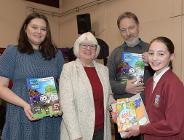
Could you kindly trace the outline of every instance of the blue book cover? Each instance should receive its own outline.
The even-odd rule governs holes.
[[[142,56],[142,54],[128,52],[124,52],[122,53],[122,57],[123,67],[121,69],[121,78],[122,82],[124,82],[128,79],[137,79],[136,83],[139,82],[143,82],[144,72],[144,66],[145,66]]]
[[[27,85],[30,102],[30,103],[32,110],[34,119],[35,118],[42,118],[48,116],[52,116],[59,115],[61,114],[60,107],[57,90],[55,84],[55,82],[54,77],[47,77],[45,78],[28,78],[27,81]]]

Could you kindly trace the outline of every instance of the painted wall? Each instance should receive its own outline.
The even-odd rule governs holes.
[[[30,2],[26,2],[25,0],[0,0],[0,47],[5,47],[9,44],[16,44],[19,33],[19,31],[24,20],[27,15],[33,11],[29,8],[27,7],[35,7],[35,8],[47,10],[55,12],[59,12],[61,11],[57,8],[54,8],[47,6],[42,5]],[[60,37],[59,36],[60,32],[59,28],[60,28],[59,22],[60,18],[47,14],[45,15],[47,16],[51,26],[51,30],[53,39],[56,45],[58,45],[60,48],[59,41]]]
[[[77,26],[76,15],[86,13],[90,13],[91,17],[92,30],[96,32],[97,37],[101,38],[109,44],[110,48],[110,53],[116,47],[122,43],[123,41],[117,28],[116,23],[117,18],[122,12],[127,11],[131,11],[137,14],[139,18],[140,22],[140,26],[141,30],[140,35],[142,39],[148,42],[154,37],[162,35],[167,36],[172,39],[176,47],[176,54],[174,64],[174,70],[180,78],[184,79],[184,51],[183,47],[184,41],[184,20],[183,16],[184,10],[184,0],[136,0],[113,0],[82,10],[77,11],[68,15],[60,17],[52,15],[53,11],[54,12],[62,13],[71,9],[95,0],[62,0],[61,9],[54,8],[33,3],[22,0],[0,0],[0,47],[5,47],[9,44],[16,44],[19,32],[20,27],[26,15],[32,12],[28,7],[34,7],[39,9],[43,9],[51,12],[50,14],[46,14],[50,22],[53,39],[55,43],[58,47],[72,47],[74,42],[78,35]]]
[[[122,39],[118,30],[116,23],[117,18],[122,12],[127,11],[131,11],[135,13],[138,17],[140,21],[140,35],[142,39],[148,42],[153,38],[157,36],[166,36],[172,39],[175,45],[176,49],[175,51],[176,53],[174,64],[174,70],[180,78],[184,81],[184,63],[182,53],[184,56],[184,49],[181,48],[184,42],[183,35],[184,31],[183,26],[184,25],[183,18],[183,0],[161,0],[163,1],[157,0],[138,0],[140,1],[132,0],[113,0],[100,5],[99,5],[86,9],[61,17],[60,30],[60,34],[61,38],[60,43],[62,47],[72,47],[74,42],[78,35],[77,31],[77,27],[76,16],[78,14],[86,13],[90,13],[91,17],[92,28],[96,33],[98,37],[103,39],[109,44],[110,48],[110,52],[116,47],[122,43]],[[62,11],[66,11],[73,8],[91,1],[92,0],[78,0],[77,2],[74,0],[63,1]]]

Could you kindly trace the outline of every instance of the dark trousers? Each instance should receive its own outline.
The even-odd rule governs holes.
[[[114,123],[115,136],[115,140],[143,140],[143,136],[140,135],[138,136],[125,139],[122,139],[120,133],[119,134],[117,124]]]
[[[101,129],[95,130],[93,135],[93,139],[91,140],[103,140],[104,138],[104,129],[103,128]]]

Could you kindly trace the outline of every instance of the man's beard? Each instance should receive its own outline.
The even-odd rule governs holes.
[[[139,37],[134,37],[133,39],[127,40],[125,41],[129,48],[130,47],[134,47],[138,44],[140,43]]]

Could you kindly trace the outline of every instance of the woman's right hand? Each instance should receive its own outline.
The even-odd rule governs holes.
[[[33,114],[31,110],[31,106],[27,103],[25,103],[25,105],[23,107],[25,113],[27,117],[30,121],[34,121],[39,119],[37,119],[33,118]]]
[[[118,122],[117,121],[117,113],[115,112],[111,112],[111,116],[114,123]]]
[[[112,119],[115,124],[117,120],[116,104],[116,101],[114,101],[110,106],[109,108],[110,116]]]

